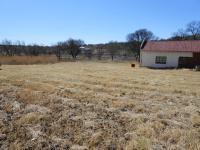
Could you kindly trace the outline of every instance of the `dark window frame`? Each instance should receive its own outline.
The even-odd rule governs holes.
[[[155,61],[156,64],[167,64],[167,56],[156,56]]]

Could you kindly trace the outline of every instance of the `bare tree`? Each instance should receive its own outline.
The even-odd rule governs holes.
[[[37,45],[38,44],[34,44],[30,46],[29,51],[30,55],[37,56],[41,54],[42,52],[41,48],[42,50],[41,46]]]
[[[15,42],[13,46],[14,52],[16,55],[21,55],[25,54],[25,48],[26,50],[25,43],[26,42],[20,41],[19,40]]]
[[[113,62],[114,56],[119,52],[120,48],[120,45],[116,42],[111,41],[111,43],[110,41],[107,45],[107,49],[111,57],[111,58]]]
[[[58,42],[56,46],[55,45],[56,51],[56,55],[58,59],[59,62],[61,59],[62,54],[65,50],[66,52],[68,47],[66,42]]]
[[[194,22],[189,22],[191,23],[187,24],[186,29],[180,29],[176,32],[173,34],[174,35],[167,40],[200,40],[200,21],[192,21]]]
[[[188,36],[187,31],[183,29],[179,29],[177,32],[173,33],[173,35],[171,39],[172,40],[186,40]]]
[[[186,30],[193,38],[193,40],[197,40],[200,35],[200,21],[192,21],[194,22],[190,22],[187,26]]]
[[[4,40],[3,40],[1,44],[2,44],[4,52],[5,52],[5,55],[9,56],[13,56],[14,55],[12,45],[12,41],[6,39]]]
[[[139,30],[138,30],[133,33],[128,34],[127,36],[127,40],[129,43],[130,48],[135,55],[137,61],[138,59],[139,61],[140,51],[140,47],[141,43],[145,40],[152,40],[156,39],[156,38],[152,32],[146,29],[141,29]]]
[[[103,48],[104,48],[102,44],[98,44],[100,45],[97,45],[96,50],[96,52],[98,60],[101,60],[103,55],[104,55],[105,52]]]
[[[80,47],[84,45],[84,41],[83,41],[79,39],[80,40],[70,39],[67,41],[66,40],[67,48],[67,52],[71,55],[73,59],[76,59],[79,54],[80,54],[81,50],[81,48]]]
[[[155,38],[154,34],[150,31],[149,31],[146,29],[142,29],[138,30],[133,33],[128,34],[127,39],[129,42],[135,41],[140,42],[144,41],[145,40],[151,40]]]
[[[67,53],[72,56],[73,59],[76,59],[79,54],[80,54],[81,50],[81,46],[84,45],[84,42],[81,40],[70,39],[64,42],[58,42],[56,46],[57,50],[56,54],[59,60],[60,60],[62,53],[68,52]]]
[[[25,42],[21,41],[19,46],[21,51],[21,54],[24,55],[25,55],[26,51],[26,46]]]

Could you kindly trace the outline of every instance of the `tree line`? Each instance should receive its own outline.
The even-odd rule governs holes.
[[[123,56],[124,58],[131,55],[131,52],[129,43],[125,42],[120,42],[112,41],[108,43],[104,44],[85,44],[83,40],[77,39],[67,39],[69,40],[58,42],[57,44],[50,46],[43,46],[34,44],[32,45],[27,45],[26,46],[24,42],[16,41],[18,42],[13,42],[9,40],[3,40],[0,44],[0,55],[7,56],[24,56],[22,55],[29,56],[50,55],[56,55],[59,61],[60,61],[66,58],[66,56],[71,56],[72,59],[77,59],[77,56],[81,55],[89,59],[91,59],[95,57],[99,60],[100,60],[105,56],[109,56],[113,61],[115,56]]]
[[[48,46],[43,46],[35,44],[31,45],[25,45],[25,42],[17,41],[18,42],[13,42],[9,40],[6,39],[1,42],[0,43],[0,55],[7,56],[21,56],[23,55],[32,56],[45,55],[54,54],[55,52],[53,48],[54,47]]]
[[[50,55],[52,54],[57,56],[58,60],[60,60],[67,55],[74,59],[76,59],[78,55],[82,54],[89,59],[95,57],[100,60],[101,60],[104,55],[109,56],[113,61],[116,56],[122,56],[125,58],[128,56],[134,56],[138,61],[140,54],[140,46],[143,41],[152,40],[156,40],[154,41],[161,40],[200,40],[200,21],[193,21],[186,25],[185,29],[180,29],[176,32],[168,39],[160,39],[155,36],[153,32],[146,29],[140,29],[128,34],[126,38],[128,42],[123,42],[111,41],[105,44],[85,44],[84,40],[76,39],[69,39],[65,41],[58,42],[58,43],[52,46],[43,46],[35,44],[31,45],[27,45],[23,42],[20,41],[14,42],[4,39],[0,44],[0,55],[10,56],[19,55],[37,56],[40,55]]]
[[[175,32],[171,38],[168,39],[171,40],[200,40],[200,21],[193,21],[188,24],[187,25],[185,28],[180,29],[176,32]]]

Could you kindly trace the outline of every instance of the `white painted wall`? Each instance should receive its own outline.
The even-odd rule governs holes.
[[[141,66],[150,67],[161,68],[174,67],[178,67],[178,63],[179,57],[193,57],[193,53],[191,52],[155,52],[151,51],[147,52],[148,51],[141,51],[140,62]],[[167,58],[167,63],[165,64],[156,64],[155,62],[156,56],[166,56]]]

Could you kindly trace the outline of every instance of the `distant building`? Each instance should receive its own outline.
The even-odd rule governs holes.
[[[144,42],[141,47],[140,60],[140,62],[141,66],[157,68],[174,68],[178,67],[183,68],[193,68],[200,65],[200,40],[196,40],[192,41],[154,41]]]
[[[91,50],[91,49],[87,47],[82,46],[80,47],[81,53],[85,54],[83,53],[86,53]]]

